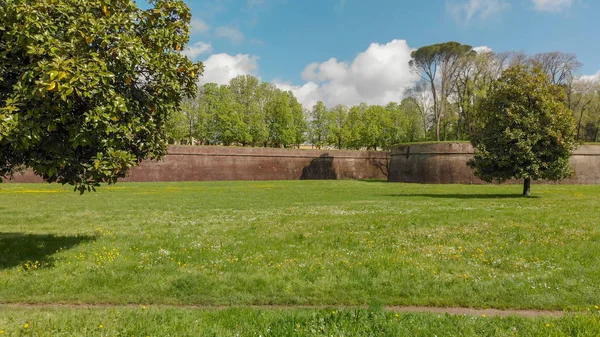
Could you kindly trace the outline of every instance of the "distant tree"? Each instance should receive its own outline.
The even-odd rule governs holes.
[[[575,54],[559,52],[558,50],[554,52],[540,53],[533,56],[529,61],[535,66],[539,66],[548,76],[551,83],[558,85],[568,85],[573,79],[575,74],[583,65],[577,58]]]
[[[293,123],[293,144],[300,148],[300,145],[305,142],[307,138],[308,128],[308,124],[304,110],[304,109],[297,99],[291,91],[287,92],[289,98],[290,110],[292,115]]]
[[[477,114],[479,122],[471,140],[476,152],[473,160],[469,161],[468,165],[473,168],[476,175],[485,181],[490,182],[494,180],[503,181],[510,179],[524,179],[523,195],[530,195],[531,180],[545,179],[554,180],[564,179],[572,174],[569,164],[569,159],[576,144],[576,130],[572,113],[564,105],[564,92],[562,88],[551,84],[546,74],[539,67],[533,68],[522,66],[515,66],[505,71],[500,78],[493,83],[489,93],[482,101]]]
[[[202,103],[206,112],[210,119],[209,126],[209,143],[214,145],[219,144],[228,146],[234,143],[240,143],[247,142],[249,138],[247,127],[243,120],[240,112],[242,109],[227,85],[219,85],[215,83],[208,83],[203,86],[203,99]]]
[[[331,120],[329,134],[329,143],[335,145],[337,149],[341,149],[345,147],[346,135],[347,131],[345,127],[346,121],[348,117],[348,107],[344,105],[336,105],[331,111]]]
[[[375,150],[383,146],[384,129],[389,126],[390,122],[385,108],[378,105],[372,105],[367,108],[362,115],[363,125],[360,134],[361,147],[364,147]]]
[[[426,89],[428,85],[426,81],[422,80],[417,82],[414,87],[407,90],[406,98],[404,103],[402,104],[406,106],[410,104],[414,105],[419,113],[423,131],[423,140],[428,140],[427,136],[428,132],[434,124],[435,117],[434,114],[434,110],[433,97],[430,90]]]
[[[230,80],[229,87],[240,108],[240,113],[243,121],[248,127],[249,138],[248,142],[252,144],[261,143],[266,140],[265,107],[260,105],[260,100],[263,94],[263,87],[259,79],[251,75],[240,75]],[[247,145],[246,142],[242,142],[242,145]]]
[[[408,126],[405,142],[414,142],[421,141],[425,140],[426,130],[426,126],[423,122],[423,117],[419,108],[415,102],[411,98],[407,97],[408,98],[403,99],[399,107],[403,112],[406,116],[408,123],[407,128]]]
[[[131,0],[114,1],[92,0],[0,0],[0,176],[11,175],[18,167],[27,166],[46,181],[73,185],[82,193],[102,183],[114,183],[142,160],[148,158],[160,158],[166,154],[167,133],[165,128],[168,116],[178,110],[183,97],[195,95],[197,78],[202,72],[202,64],[192,62],[180,53],[187,42],[191,15],[188,7],[181,0],[161,0],[151,1],[152,8],[142,10]]]
[[[171,112],[166,122],[167,136],[168,142],[172,144],[175,143],[179,143],[187,139],[188,139],[188,128],[187,119],[185,114],[183,110],[177,110]]]
[[[344,125],[344,133],[346,137],[345,147],[351,149],[360,150],[363,146],[361,138],[361,134],[363,134],[364,123],[363,116],[368,106],[363,103],[358,106],[354,106],[350,108],[346,122]]]
[[[582,131],[584,124],[584,122],[588,120],[588,116],[594,112],[594,103],[600,93],[600,83],[596,80],[588,80],[578,79],[571,84],[569,88],[568,98],[567,100],[570,107],[577,122],[577,139],[581,140],[583,136]]]
[[[327,141],[329,137],[329,133],[331,120],[331,116],[330,112],[321,100],[313,107],[310,115],[310,119],[309,123],[310,127],[310,141],[315,147],[320,148],[327,144]]]
[[[440,138],[440,131],[442,124],[442,120],[446,115],[448,103],[448,98],[454,89],[459,70],[462,65],[461,60],[467,55],[475,53],[470,45],[463,45],[457,42],[446,42],[422,47],[417,50],[412,52],[409,64],[413,71],[417,73],[429,84],[433,100],[436,133],[436,137],[439,142]]]
[[[383,118],[383,124],[382,147],[385,149],[389,149],[393,146],[409,141],[410,125],[411,122],[403,109],[402,105],[391,101],[385,108],[386,112]]]
[[[278,91],[275,95],[274,99],[267,104],[266,119],[267,117],[267,126],[269,131],[268,138],[268,143],[273,147],[284,147],[294,142],[294,117],[291,110],[288,93],[286,92]]]

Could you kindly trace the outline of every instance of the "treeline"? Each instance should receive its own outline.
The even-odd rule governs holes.
[[[299,147],[303,144],[308,143],[318,148],[329,146],[341,149],[387,149],[396,144],[424,139],[424,125],[418,110],[418,106],[410,98],[399,104],[392,102],[385,106],[361,104],[353,107],[341,105],[329,109],[320,101],[310,110],[304,109],[292,92],[279,90],[273,84],[262,82],[254,76],[243,75],[232,79],[228,85],[218,85],[212,82],[202,85],[196,98],[184,102],[183,109],[168,120],[167,127],[171,143],[211,145],[230,145],[276,147]]]
[[[529,56],[521,52],[497,53],[485,50],[476,51],[470,46],[454,42],[424,46],[413,52],[409,67],[422,78],[406,92],[403,99],[383,106],[362,104],[351,107],[340,105],[328,109],[321,101],[312,107],[303,107],[291,91],[284,91],[251,75],[237,76],[227,85],[208,83],[201,87],[195,99],[184,102],[183,110],[171,116],[167,126],[171,142],[187,144],[281,147],[298,147],[304,143],[317,147],[334,147],[338,149],[387,149],[399,143],[435,140],[467,140],[471,138],[481,102],[497,78],[507,69],[515,65],[525,65],[539,67],[546,73],[551,83],[562,87],[564,104],[573,112],[577,125],[577,137],[579,141],[600,142],[600,85],[598,77],[577,77],[582,65],[573,54],[559,52],[543,53]]]
[[[541,53],[529,56],[521,52],[495,53],[485,50],[477,52],[470,46],[454,42],[445,43],[422,47],[412,53],[411,68],[421,76],[421,80],[407,94],[419,107],[425,121],[428,138],[434,140],[468,140],[472,135],[473,126],[477,121],[478,106],[496,79],[507,69],[516,65],[522,65],[541,68],[552,84],[556,84],[563,88],[564,94],[562,98],[566,106],[573,112],[577,125],[577,139],[581,141],[596,142],[600,140],[600,84],[598,78],[576,76],[582,65],[573,54],[558,52]]]

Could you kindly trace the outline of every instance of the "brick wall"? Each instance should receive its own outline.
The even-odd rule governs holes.
[[[308,150],[261,148],[228,147],[208,146],[170,146],[167,156],[161,161],[145,161],[138,167],[132,169],[129,176],[121,181],[137,182],[233,180],[287,180],[310,179],[387,179],[387,166],[390,153],[370,151]],[[18,173],[13,177],[12,182],[41,182],[40,178],[34,175],[30,169],[22,173]]]
[[[388,181],[436,184],[479,184],[485,183],[477,178],[465,163],[472,158],[474,153],[473,147],[468,143],[433,143],[429,144],[419,144],[400,146],[393,149],[391,154]],[[575,177],[561,181],[564,184],[600,184],[600,145],[583,145],[576,150],[570,160],[571,166],[575,172]]]

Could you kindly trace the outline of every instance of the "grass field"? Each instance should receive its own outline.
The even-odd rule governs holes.
[[[509,324],[518,325],[524,331],[536,331],[550,323],[557,335],[600,330],[596,306],[600,304],[600,186],[533,186],[534,198],[520,198],[521,186],[410,185],[363,181],[272,181],[140,184],[119,184],[82,196],[56,185],[0,185],[0,303],[72,303],[170,305],[277,305],[373,306],[408,305],[519,309],[570,310],[586,314],[553,319],[501,318],[487,320],[428,314],[403,314],[398,317],[388,311],[341,311],[339,328],[349,333],[412,334],[433,332],[424,328],[442,326],[479,335],[500,335],[488,329],[500,329],[510,336]],[[168,321],[176,325],[195,320],[215,321],[213,332],[226,331],[236,317],[262,317],[240,325],[257,332],[270,327],[290,336],[295,321],[306,325],[326,319],[332,313],[323,309],[236,309],[224,310],[154,309],[145,314],[137,309],[11,308],[0,309],[0,324],[22,330],[28,316],[43,323],[44,331],[79,323],[84,325],[74,330],[82,335],[102,317],[113,323],[123,319],[128,323],[121,327],[113,327],[109,335],[127,332],[139,325],[138,336],[155,321],[157,327]],[[370,313],[380,318],[374,320],[359,318]],[[401,325],[393,323],[395,318],[412,322]]]

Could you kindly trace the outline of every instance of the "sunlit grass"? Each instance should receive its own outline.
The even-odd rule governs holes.
[[[520,186],[466,186],[416,185],[353,181],[271,181],[267,182],[221,182],[154,184],[117,184],[83,196],[53,185],[0,185],[0,298],[2,302],[120,303],[232,305],[409,305],[582,310],[599,304],[600,270],[600,186],[533,186],[534,198],[519,198]]]
[[[596,336],[600,334],[600,314],[595,313],[571,315],[560,318],[491,317],[429,314],[402,314],[374,309],[272,309],[264,310],[245,308],[205,310],[196,309],[159,308],[140,306],[136,308],[97,308],[93,309],[79,308],[50,308],[44,309],[26,308],[5,310],[0,308],[0,333],[9,336],[167,336],[365,336]]]

